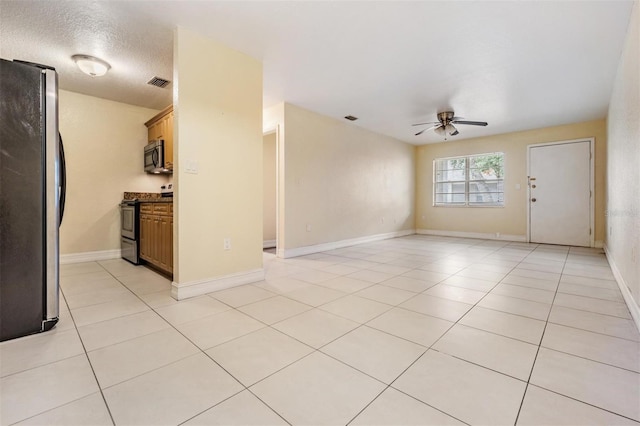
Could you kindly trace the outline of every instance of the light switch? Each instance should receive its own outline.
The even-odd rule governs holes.
[[[198,173],[198,162],[195,160],[187,160],[186,162],[186,166],[185,168],[187,173],[196,174]]]

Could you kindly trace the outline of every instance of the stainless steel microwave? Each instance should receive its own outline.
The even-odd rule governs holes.
[[[158,140],[156,141],[152,141],[147,144],[144,149],[144,168],[145,172],[154,174],[167,173],[172,173],[172,171],[166,168],[164,150],[164,140]]]

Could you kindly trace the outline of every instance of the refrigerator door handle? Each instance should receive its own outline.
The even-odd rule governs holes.
[[[60,202],[59,194],[60,178],[60,172],[58,116],[58,87],[57,72],[45,68],[42,72],[45,91],[44,96],[45,112],[45,168],[44,181],[46,194],[45,209],[46,213],[44,227],[45,231],[46,279],[44,315],[42,326],[43,331],[50,329],[57,322],[59,314],[59,224]]]
[[[59,135],[59,161],[60,165],[59,198],[60,208],[59,221],[59,225],[61,225],[63,218],[65,209],[66,199],[66,163],[64,151],[63,141],[61,135]]]

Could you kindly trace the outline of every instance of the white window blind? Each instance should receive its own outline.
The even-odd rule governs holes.
[[[434,206],[504,206],[504,153],[500,152],[490,153],[457,157],[434,159]]]

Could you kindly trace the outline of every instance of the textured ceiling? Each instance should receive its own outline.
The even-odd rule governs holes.
[[[136,105],[159,109],[171,103],[172,85],[162,89],[145,84],[154,75],[172,80],[172,31],[178,25],[204,35],[263,61],[265,108],[283,100],[337,119],[349,114],[361,118],[353,124],[415,144],[443,141],[431,130],[416,138],[413,123],[435,120],[436,112],[453,108],[457,116],[490,122],[488,127],[459,126],[460,139],[604,118],[633,3],[629,0],[583,1],[361,1],[355,2],[249,1],[0,1],[0,56],[55,65],[59,72],[61,88]],[[78,71],[70,57],[76,53],[98,56],[113,66],[104,78],[91,78]]]

